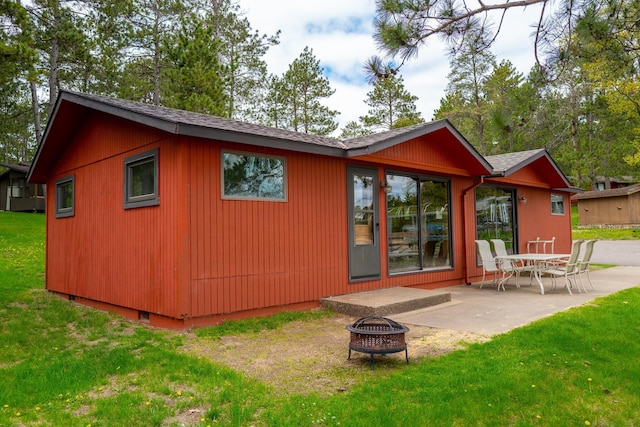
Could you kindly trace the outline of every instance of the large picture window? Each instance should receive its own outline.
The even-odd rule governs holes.
[[[426,177],[395,174],[387,174],[386,179],[388,184],[387,197],[388,263],[390,272],[395,273],[446,267],[451,266],[450,251],[451,240],[450,227],[450,206],[449,185],[448,181],[434,179]]]
[[[150,151],[129,157],[125,159],[124,168],[124,205],[125,209],[157,205],[159,204],[158,189],[158,150],[156,149]]]
[[[286,161],[284,157],[228,151],[222,153],[222,197],[226,199],[249,199],[283,201],[287,199],[286,182]]]
[[[75,180],[73,175],[56,180],[55,197],[55,214],[57,218],[61,218],[74,216],[75,212],[74,204],[75,206],[75,187],[74,189]]]

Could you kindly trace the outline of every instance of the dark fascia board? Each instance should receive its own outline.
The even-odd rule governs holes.
[[[198,125],[176,120],[154,116],[135,111],[69,92],[61,94],[68,100],[95,110],[161,130],[172,134],[204,138],[270,148],[275,148],[315,154],[320,154],[337,157],[344,157],[344,152],[342,148],[326,146],[298,141],[285,139],[267,135],[261,135]]]
[[[438,121],[429,122],[410,131],[391,136],[387,138],[362,147],[351,148],[347,149],[347,157],[356,157],[375,153],[396,145],[445,128],[451,132],[455,137],[480,164],[486,169],[488,174],[492,174],[493,168],[483,156],[469,143],[447,119],[436,120]]]
[[[62,100],[63,96],[59,95],[56,101],[50,117],[48,121],[44,132],[42,136],[40,141],[38,141],[38,147],[36,153],[32,162],[31,163],[30,169],[27,175],[27,182],[31,182],[32,176],[34,169],[39,162],[40,157],[44,146],[44,143],[47,139],[51,129],[51,127],[54,122],[59,110]]]
[[[571,187],[561,188],[555,187],[557,188],[552,188],[552,191],[566,192],[571,193],[576,193],[576,194],[585,192],[583,191],[585,190],[575,187]]]

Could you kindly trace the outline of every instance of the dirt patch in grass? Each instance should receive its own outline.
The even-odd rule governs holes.
[[[375,370],[370,372],[370,355],[352,352],[351,360],[347,360],[350,335],[345,328],[358,318],[337,314],[326,318],[291,322],[278,329],[213,339],[199,338],[189,332],[182,351],[225,365],[272,386],[276,392],[302,394],[318,393],[323,395],[344,392],[367,376],[379,376],[402,369],[406,364],[404,352],[385,355],[375,355]],[[411,329],[405,335],[410,363],[422,358],[438,356],[463,347],[467,343],[483,342],[489,340],[489,336],[457,331],[407,325]]]

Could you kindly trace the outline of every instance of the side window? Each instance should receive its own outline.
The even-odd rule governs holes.
[[[74,208],[75,187],[74,189],[75,180],[73,175],[56,180],[55,197],[55,212],[56,218],[72,217],[75,213]]]
[[[284,157],[247,153],[224,151],[222,155],[222,199],[237,199],[287,201],[286,178],[286,161]]]
[[[564,200],[564,196],[560,194],[551,194],[551,211],[552,215],[564,215],[565,213]]]
[[[126,209],[157,205],[159,204],[158,189],[158,148],[150,151],[142,153],[126,158],[124,164],[124,208]]]

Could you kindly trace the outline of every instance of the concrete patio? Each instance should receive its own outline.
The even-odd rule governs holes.
[[[521,288],[515,288],[515,279],[511,279],[507,285],[507,290],[498,292],[489,281],[481,290],[478,282],[468,286],[462,285],[433,290],[426,290],[406,288],[394,288],[343,295],[323,299],[322,304],[340,312],[357,316],[379,315],[389,317],[402,324],[424,326],[493,335],[506,332],[512,329],[569,308],[581,305],[624,289],[640,286],[640,267],[632,266],[619,266],[590,272],[595,289],[591,290],[587,282],[588,293],[579,293],[575,287],[571,296],[564,287],[562,279],[558,283],[558,287],[552,291],[551,279],[544,277],[545,295],[540,294],[540,288],[535,282],[531,287],[526,277],[520,279]]]

